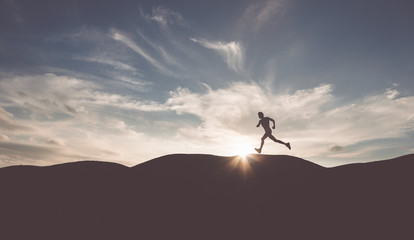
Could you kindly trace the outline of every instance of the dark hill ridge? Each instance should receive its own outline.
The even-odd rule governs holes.
[[[178,154],[157,158],[130,168],[118,164],[88,161],[64,164],[46,167],[19,166],[0,168],[0,239],[414,239],[412,224],[414,220],[414,195],[412,188],[414,181],[414,154],[390,160],[325,168],[302,159],[289,156],[251,155],[245,164],[236,157],[222,157],[210,155],[192,155]]]

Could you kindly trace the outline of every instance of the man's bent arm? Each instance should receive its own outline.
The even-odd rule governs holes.
[[[275,123],[274,119],[270,118],[269,117],[270,122],[271,120],[273,124],[273,129],[275,129]]]
[[[262,121],[259,121],[256,127],[259,127],[261,122]]]

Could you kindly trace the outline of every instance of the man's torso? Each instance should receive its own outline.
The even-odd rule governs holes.
[[[270,121],[268,117],[265,117],[260,120],[260,121],[263,128],[267,131],[270,131],[268,130],[272,131],[271,130],[269,124]]]

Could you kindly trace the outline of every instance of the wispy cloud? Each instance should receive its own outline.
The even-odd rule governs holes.
[[[252,4],[246,9],[240,21],[240,24],[245,27],[250,26],[253,30],[258,31],[264,26],[269,23],[275,22],[275,18],[284,14],[286,2],[285,0],[269,0],[267,1],[259,1]]]
[[[93,57],[78,58],[74,58],[80,60],[94,62],[111,66],[116,69],[119,70],[123,70],[128,71],[135,74],[142,76],[142,74],[134,67],[128,64],[118,61],[111,59],[107,57],[97,56],[91,56]]]
[[[144,40],[146,44],[147,44],[157,51],[160,57],[162,57],[163,62],[166,63],[171,66],[175,66],[181,69],[183,71],[185,67],[181,65],[180,58],[173,55],[169,53],[170,52],[166,50],[166,48],[161,45],[156,43],[145,35],[139,30],[137,30],[138,35]],[[180,46],[180,48],[184,48],[184,47],[180,45],[175,37],[171,36],[170,35],[168,40],[167,38],[168,43],[175,42],[173,43]]]
[[[189,38],[192,41],[199,44],[208,49],[211,49],[215,51],[222,56],[224,60],[230,69],[234,71],[239,73],[243,71],[244,57],[244,51],[242,45],[238,42],[234,41],[226,43],[225,42],[217,41],[216,42],[212,41],[208,41],[203,39]]]
[[[1,107],[0,108],[0,130],[4,131],[11,132],[31,131],[31,128],[15,122],[12,118],[13,118],[13,114],[10,113],[5,110]],[[6,139],[7,141],[8,137],[5,135],[1,135],[1,139]]]
[[[124,34],[118,31],[113,29],[111,32],[111,37],[115,40],[121,42],[137,53],[141,56],[151,64],[163,73],[166,74],[171,74],[171,71],[167,69],[164,65],[154,58],[149,54],[142,48],[131,39]]]
[[[174,11],[163,6],[159,6],[157,7],[153,7],[152,9],[152,13],[150,14],[146,14],[140,7],[140,12],[143,17],[147,20],[156,22],[161,25],[165,28],[169,25],[177,24],[180,25],[186,25],[186,22],[180,13]]]
[[[154,83],[141,79],[145,78],[145,75],[141,73],[138,69],[130,65],[120,61],[114,60],[109,57],[99,56],[93,56],[89,57],[80,57],[74,58],[77,60],[90,62],[97,63],[104,65],[106,68],[104,73],[107,74],[110,80],[121,81],[116,84],[121,85],[125,85],[126,88],[131,89],[131,88],[137,91],[147,91],[148,89]],[[107,70],[108,65],[112,67],[112,69]]]
[[[53,120],[55,113],[75,116],[78,118],[86,118],[92,121],[94,112],[99,111],[104,111],[108,107],[141,111],[160,111],[165,110],[164,106],[148,100],[138,100],[132,96],[115,94],[106,91],[95,83],[89,81],[67,76],[57,75],[49,73],[48,74],[29,76],[17,76],[11,77],[0,82],[0,89],[7,89],[7,91],[0,90],[3,100],[10,106],[17,106],[25,109],[35,117],[46,117]],[[8,124],[9,128],[13,127],[12,122],[6,120],[7,114],[3,114],[4,124]]]
[[[58,157],[59,153],[59,150],[52,147],[42,146],[30,144],[18,143],[8,141],[6,142],[0,142],[0,167],[1,167],[8,163],[17,164],[37,164],[41,165],[54,163],[52,159]]]
[[[107,33],[97,29],[98,28],[88,27],[83,26],[73,31],[67,32],[57,35],[51,35],[46,37],[48,42],[49,41],[60,42],[64,42],[72,44],[77,44],[94,43],[95,45],[99,45],[106,42],[108,40]]]

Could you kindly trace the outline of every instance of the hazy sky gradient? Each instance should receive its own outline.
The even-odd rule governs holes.
[[[45,165],[63,162],[90,159],[119,162],[130,166],[162,155],[174,153],[206,153],[220,155],[237,155],[242,148],[250,151],[259,146],[263,130],[255,127],[258,121],[257,112],[261,111],[276,120],[275,137],[292,143],[292,151],[267,139],[263,150],[264,154],[289,154],[329,166],[390,158],[414,152],[414,2],[400,0],[376,1],[296,0],[242,1],[134,1],[130,0],[104,1],[47,0],[34,1],[6,0],[0,2],[0,166],[23,164]]]

